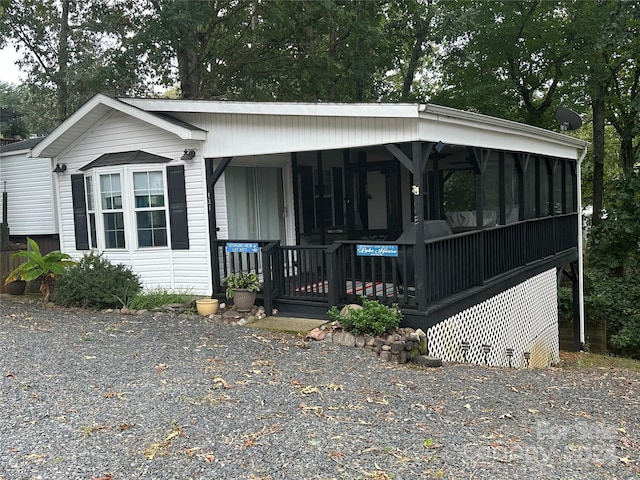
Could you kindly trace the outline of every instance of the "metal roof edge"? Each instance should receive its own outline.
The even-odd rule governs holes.
[[[446,121],[447,118],[464,122],[469,125],[483,125],[492,129],[501,128],[507,129],[512,132],[516,132],[530,136],[542,137],[548,141],[569,145],[578,148],[586,148],[590,143],[565,134],[542,128],[514,121],[473,112],[465,111],[449,107],[431,104],[425,104],[423,110],[421,110],[421,117],[425,119],[431,116],[438,121]]]
[[[406,118],[418,118],[420,104],[414,103],[330,103],[276,102],[243,102],[212,100],[194,100],[156,99],[121,97],[120,101],[147,111],[151,111],[167,113],[195,113],[265,115],[282,116],[288,115],[292,116],[377,117]]]

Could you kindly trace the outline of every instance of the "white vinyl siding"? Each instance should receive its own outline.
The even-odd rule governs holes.
[[[7,191],[7,221],[11,235],[25,235],[29,236],[42,235],[49,235],[58,233],[57,222],[55,216],[53,189],[54,174],[52,172],[51,160],[47,158],[30,158],[27,151],[20,151],[0,154],[0,192]],[[0,194],[0,213],[2,210],[2,195]]]

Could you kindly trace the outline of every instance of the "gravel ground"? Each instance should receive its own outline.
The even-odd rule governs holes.
[[[0,480],[29,479],[283,479],[631,479],[640,477],[640,374],[617,370],[522,370],[449,365],[434,370],[383,363],[366,352],[322,342],[306,342],[300,337],[237,326],[213,325],[201,317],[164,314],[127,315],[45,307],[34,301],[17,303],[0,298]]]

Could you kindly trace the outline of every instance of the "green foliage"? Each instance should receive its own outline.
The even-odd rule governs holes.
[[[586,322],[604,318],[607,322],[608,351],[615,355],[640,359],[640,273],[627,273],[622,276],[615,276],[606,270],[590,268],[585,270],[585,294],[584,301]]]
[[[235,274],[231,274],[221,280],[223,284],[227,285],[226,294],[227,298],[232,299],[234,295],[234,289],[244,289],[252,292],[256,292],[260,290],[262,285],[260,283],[258,275],[254,272],[242,272]]]
[[[390,331],[399,326],[402,318],[402,313],[396,304],[389,307],[382,304],[376,300],[369,300],[365,297],[362,297],[362,309],[348,309],[348,313],[342,316],[336,306],[332,306],[328,313],[333,320],[340,322],[345,329],[356,335],[365,334],[380,335]]]
[[[58,280],[53,297],[55,303],[65,306],[74,306],[99,309],[108,308],[116,308],[127,303],[137,295],[141,288],[140,279],[129,268],[120,264],[114,265],[107,259],[95,254],[87,254],[74,266],[68,269]]]
[[[67,267],[75,264],[69,255],[56,250],[42,255],[39,247],[33,239],[27,238],[29,250],[21,251],[14,254],[12,258],[25,258],[26,260],[9,274],[5,280],[5,284],[15,280],[23,280],[28,281],[37,280],[41,280],[40,289],[43,296],[43,302],[48,302],[53,284],[56,278],[64,274]]]
[[[588,256],[589,265],[612,272],[613,274],[620,275],[627,271],[637,270],[640,265],[640,245],[637,241],[640,237],[640,224],[638,220],[640,216],[640,175],[639,171],[634,171],[625,178],[615,181],[613,190],[608,195],[605,205],[607,215],[598,226],[593,227],[590,234]]]
[[[127,305],[128,308],[137,310],[144,309],[150,309],[170,304],[183,304],[197,297],[187,292],[170,292],[165,289],[157,289],[155,290],[146,291],[132,298]]]
[[[561,287],[558,291],[558,318],[560,323],[573,323],[573,296],[571,288]]]

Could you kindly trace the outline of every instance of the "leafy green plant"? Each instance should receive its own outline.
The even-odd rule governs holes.
[[[244,289],[252,292],[256,292],[260,290],[262,286],[258,276],[255,272],[242,272],[238,273],[230,274],[228,276],[222,279],[222,283],[227,286],[226,293],[227,298],[231,299],[233,298],[235,289]]]
[[[375,300],[370,300],[362,296],[362,309],[348,309],[344,316],[336,306],[332,306],[328,313],[333,320],[341,323],[344,328],[355,335],[366,334],[380,335],[398,327],[402,318],[402,314],[396,303],[390,307],[386,306]]]
[[[23,280],[27,281],[40,280],[40,291],[46,304],[49,300],[53,285],[56,279],[65,273],[66,268],[75,264],[69,255],[56,250],[42,255],[38,245],[32,238],[27,238],[29,249],[17,252],[11,256],[14,258],[26,258],[26,260],[9,274],[5,280],[5,285],[16,280]]]
[[[99,255],[91,253],[86,255],[75,265],[67,270],[58,280],[53,297],[55,303],[65,306],[74,306],[99,309],[108,308],[117,308],[122,305],[128,305],[132,298],[136,296],[141,289],[141,284],[138,276],[127,267],[120,264],[114,265],[107,259]]]
[[[170,292],[165,289],[156,289],[152,290],[144,291],[131,299],[126,306],[131,309],[150,309],[170,304],[184,304],[196,298],[196,296],[187,292]]]

